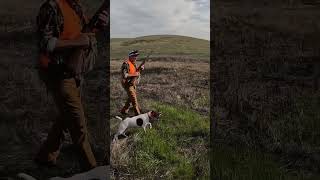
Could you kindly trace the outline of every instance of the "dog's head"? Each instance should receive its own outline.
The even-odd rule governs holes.
[[[150,119],[155,120],[159,120],[159,119],[161,115],[161,113],[159,112],[154,111],[150,111],[149,113],[148,111],[148,114],[150,118]]]

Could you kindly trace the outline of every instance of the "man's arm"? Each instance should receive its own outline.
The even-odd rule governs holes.
[[[55,28],[58,26],[54,20],[55,20],[55,11],[53,7],[48,3],[44,3],[41,7],[37,17],[37,23],[39,42],[39,47],[41,52],[48,52],[53,51],[53,46],[56,41],[57,40],[52,37],[56,36],[56,32],[57,33]]]
[[[69,48],[75,48],[80,47],[78,48],[85,47],[89,46],[90,42],[88,35],[89,36],[94,36],[94,34],[90,33],[82,33],[77,39],[71,40],[63,40],[57,39],[56,43],[55,44],[54,50],[64,49]]]
[[[140,75],[140,74],[141,73],[137,72],[134,74],[128,74],[127,77],[136,77]]]

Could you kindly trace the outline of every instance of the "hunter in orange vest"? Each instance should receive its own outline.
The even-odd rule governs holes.
[[[60,114],[52,126],[45,141],[42,145],[37,155],[34,160],[38,165],[52,166],[56,165],[56,161],[58,157],[61,144],[64,138],[64,132],[68,130],[75,146],[76,152],[79,156],[80,164],[84,172],[97,166],[97,163],[93,153],[89,142],[86,121],[81,100],[80,91],[80,79],[69,73],[66,67],[66,62],[73,58],[72,54],[77,50],[88,47],[91,39],[88,34],[82,33],[82,29],[87,24],[81,6],[77,0],[47,0],[41,7],[37,17],[37,21],[39,40],[40,60],[40,77],[47,77],[44,80],[48,89],[52,95],[57,106]],[[106,25],[108,20],[106,12],[100,14],[99,22],[101,26]]]
[[[122,87],[126,90],[128,97],[126,102],[123,108],[119,111],[123,114],[128,114],[130,104],[132,104],[134,109],[135,115],[137,115],[141,114],[141,110],[138,103],[136,89],[137,81],[140,75],[140,71],[144,69],[144,66],[141,67],[141,69],[137,69],[136,64],[137,57],[139,54],[137,50],[129,52],[129,57],[125,62],[124,61],[121,69],[122,71]]]

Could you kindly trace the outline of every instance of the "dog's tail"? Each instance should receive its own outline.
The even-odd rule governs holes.
[[[117,116],[114,117],[121,121],[123,120],[121,117]]]

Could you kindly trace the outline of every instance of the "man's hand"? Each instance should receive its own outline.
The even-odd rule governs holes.
[[[144,70],[145,69],[145,65],[142,65],[140,68],[140,70]]]
[[[94,37],[95,35],[95,33],[81,33],[80,36],[75,40],[80,44],[78,45],[83,45],[85,48],[90,46],[90,37]]]
[[[53,37],[53,33],[52,30],[48,30],[44,31],[44,37],[45,39],[49,39]]]
[[[128,74],[127,78],[128,77],[136,77],[140,76],[140,72],[136,71],[138,72],[136,72],[133,74]]]
[[[136,72],[135,75],[136,77],[140,76],[140,72]]]
[[[105,11],[107,10],[103,11],[99,14],[99,18],[97,19],[99,19],[98,24],[99,22],[99,26],[104,27],[106,27],[108,25],[109,19],[109,15],[107,11]]]

